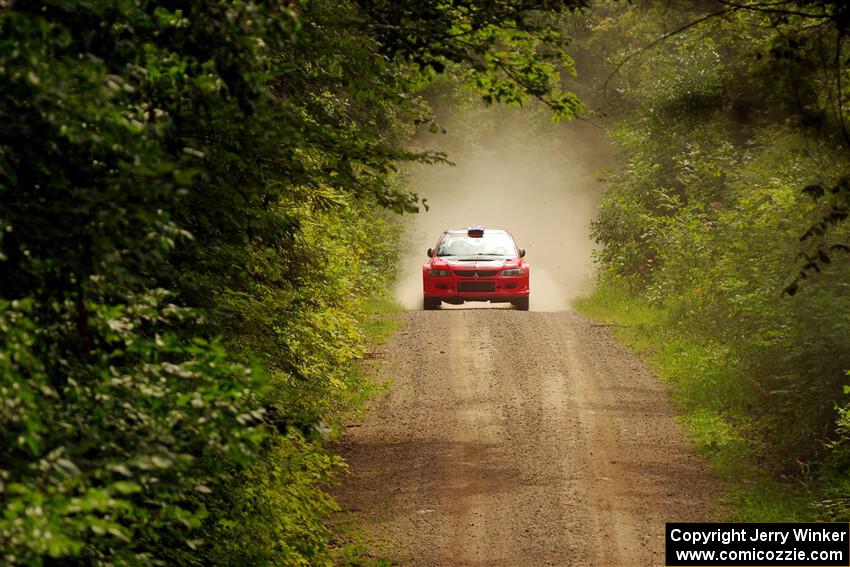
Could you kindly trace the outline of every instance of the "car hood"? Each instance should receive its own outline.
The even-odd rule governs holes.
[[[441,257],[432,259],[432,266],[435,268],[441,268],[446,267],[456,269],[465,269],[474,270],[478,269],[485,270],[495,270],[516,267],[520,265],[520,260],[517,258],[501,257],[495,257],[484,259],[473,257]]]

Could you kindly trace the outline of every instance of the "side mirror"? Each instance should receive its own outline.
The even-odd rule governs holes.
[[[433,250],[432,248],[428,248],[427,253],[428,258],[433,257]]]
[[[525,257],[526,253],[526,250],[523,248],[519,248],[519,257],[521,258]]]

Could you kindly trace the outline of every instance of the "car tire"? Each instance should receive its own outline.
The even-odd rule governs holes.
[[[438,309],[441,303],[439,299],[424,297],[423,300],[423,306],[424,310],[434,310]]]
[[[526,297],[512,301],[513,305],[515,306],[517,310],[525,311],[529,311],[529,297]]]

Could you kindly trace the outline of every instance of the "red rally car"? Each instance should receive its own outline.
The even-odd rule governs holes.
[[[441,234],[435,248],[427,250],[429,261],[423,265],[423,307],[427,310],[437,309],[441,303],[460,304],[469,301],[510,302],[519,310],[529,310],[529,289],[530,267],[524,259],[525,249],[517,247],[512,235],[508,231],[499,229],[486,229],[480,226],[474,226],[466,229],[446,230]]]

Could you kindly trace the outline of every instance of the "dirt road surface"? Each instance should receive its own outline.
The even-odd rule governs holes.
[[[663,565],[663,534],[665,521],[710,521],[718,488],[678,426],[663,387],[603,326],[572,312],[521,312],[508,309],[446,309],[435,312],[407,312],[404,327],[388,346],[386,367],[394,386],[376,401],[363,425],[351,428],[339,447],[352,468],[338,495],[343,508],[353,512],[368,532],[391,541],[402,564],[422,566],[504,566],[555,565],[632,566]]]

